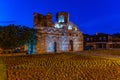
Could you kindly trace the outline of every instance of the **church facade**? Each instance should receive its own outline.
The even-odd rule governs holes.
[[[56,21],[54,24],[52,21],[52,14],[50,13],[45,14],[47,15],[43,15],[38,13],[34,13],[34,29],[38,30],[37,31],[36,36],[37,34],[36,45],[34,45],[34,49],[32,53],[46,53],[63,52],[82,51],[83,49],[83,36],[81,31],[80,33],[80,31],[76,25],[69,21],[69,14],[66,12],[58,12],[56,15]]]

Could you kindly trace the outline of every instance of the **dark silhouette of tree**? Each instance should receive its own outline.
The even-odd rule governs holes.
[[[35,31],[33,28],[26,27],[26,26],[17,25],[11,24],[13,25],[4,26],[0,27],[0,48],[4,50],[8,50],[12,49],[10,50],[17,48],[17,47],[21,47],[28,43],[32,42],[34,37],[32,37],[36,35],[34,35]]]
[[[115,33],[111,36],[120,38],[120,33]]]

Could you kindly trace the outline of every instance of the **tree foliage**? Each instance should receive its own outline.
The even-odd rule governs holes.
[[[120,33],[115,33],[114,32],[113,37],[117,37],[120,38]]]
[[[30,41],[31,41],[35,31],[33,28],[31,28],[24,26],[17,25],[11,24],[13,25],[4,26],[0,27],[0,48],[5,49],[3,50],[10,49],[15,49],[16,47],[20,47],[24,45]]]

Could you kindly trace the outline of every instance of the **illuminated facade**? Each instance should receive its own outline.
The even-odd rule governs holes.
[[[67,12],[60,12],[56,14],[56,21],[54,24],[52,21],[52,15],[53,14],[49,13],[48,14],[44,16],[44,15],[38,13],[34,13],[34,29],[38,30],[37,31],[37,42],[35,47],[34,45],[34,51],[37,53],[42,53],[47,52],[51,53],[56,52],[61,52],[78,51],[82,51],[83,49],[83,37],[82,33],[81,33],[76,25],[69,21],[69,16]]]

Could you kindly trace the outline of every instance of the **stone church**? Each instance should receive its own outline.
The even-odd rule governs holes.
[[[44,15],[38,13],[34,13],[34,29],[38,30],[37,31],[36,36],[37,34],[36,45],[33,46],[32,52],[33,54],[36,53],[44,53],[48,52],[46,53],[63,52],[67,52],[78,51],[82,51],[83,49],[83,36],[81,31],[80,33],[80,31],[76,25],[69,21],[69,14],[66,12],[58,12],[56,15],[56,21],[54,24],[52,21],[52,17],[53,17],[51,13],[46,13],[48,14]]]

